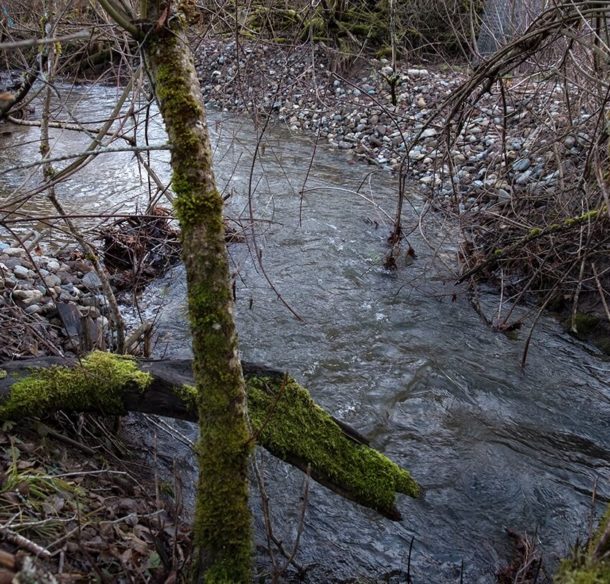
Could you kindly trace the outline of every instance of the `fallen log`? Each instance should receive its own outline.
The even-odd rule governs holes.
[[[344,497],[372,509],[393,520],[402,518],[395,504],[395,493],[403,493],[416,498],[420,488],[409,473],[369,446],[365,438],[352,428],[332,417],[314,402],[307,391],[288,375],[273,369],[248,363],[242,363],[247,384],[249,414],[253,431],[251,439],[279,458],[310,474],[313,479]],[[88,412],[110,415],[123,415],[130,411],[159,415],[196,422],[198,417],[190,360],[137,360],[102,352],[94,352],[79,361],[52,357],[11,362],[0,365],[0,421],[50,414],[55,411]]]

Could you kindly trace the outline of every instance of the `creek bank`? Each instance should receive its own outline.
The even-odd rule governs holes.
[[[349,73],[339,74],[333,71],[333,62],[319,45],[291,49],[277,45],[257,44],[243,41],[237,51],[234,41],[208,39],[199,47],[197,67],[205,99],[209,106],[227,111],[269,112],[294,132],[313,131],[332,148],[346,151],[347,155],[387,170],[400,171],[406,155],[408,175],[419,182],[426,192],[433,195],[436,203],[455,206],[459,213],[476,213],[486,207],[509,200],[515,193],[553,187],[558,181],[558,173],[547,170],[549,157],[536,151],[540,129],[530,125],[535,115],[545,111],[554,119],[560,116],[561,101],[555,93],[543,84],[518,96],[523,102],[528,96],[535,100],[520,112],[517,104],[506,107],[507,121],[503,120],[493,98],[482,100],[478,115],[467,119],[450,151],[457,188],[451,183],[443,135],[446,112],[437,113],[437,109],[468,77],[469,72],[466,66],[398,64],[395,71],[387,59],[356,59]],[[576,136],[568,135],[562,143],[562,155],[575,162],[592,137],[583,132]],[[396,105],[392,104],[391,78],[397,77]]]
[[[4,333],[0,342],[0,359],[8,360],[33,356],[81,354],[96,349],[112,348],[114,344],[110,307],[102,289],[102,282],[90,259],[74,246],[58,249],[43,242],[43,234],[32,232],[18,244],[14,241],[0,241],[0,320]],[[150,216],[135,215],[118,221],[101,231],[98,252],[103,261],[110,283],[126,313],[133,300],[133,295],[147,283],[162,274],[179,260],[180,249],[178,233],[166,212],[157,211]],[[130,319],[131,329],[141,324],[134,319]]]
[[[38,243],[31,252],[5,241],[0,243],[0,316],[4,333],[0,342],[0,355],[3,360],[44,355],[58,355],[65,351],[77,353],[83,350],[83,331],[85,327],[92,346],[104,348],[108,341],[109,322],[107,301],[101,290],[101,282],[90,261],[75,252],[55,254],[49,249],[44,250]]]
[[[564,321],[576,311],[597,322],[594,327],[578,326],[572,317],[566,329],[608,353],[610,346],[610,326],[607,311],[610,270],[603,250],[610,252],[610,245],[603,235],[604,212],[595,226],[595,256],[581,276],[563,273],[579,249],[578,217],[586,210],[598,208],[591,195],[584,201],[578,191],[580,168],[585,168],[598,135],[597,117],[584,106],[576,116],[565,109],[563,86],[553,79],[512,79],[505,82],[502,96],[497,88],[483,95],[459,123],[446,125],[448,109],[437,110],[469,78],[466,67],[424,66],[402,61],[393,70],[388,60],[355,58],[349,73],[335,73],[333,60],[321,45],[304,45],[297,48],[261,43],[227,41],[211,38],[199,45],[197,69],[207,105],[221,110],[247,112],[255,116],[268,114],[294,132],[312,132],[331,148],[345,152],[346,157],[395,172],[405,172],[434,208],[444,211],[459,223],[463,236],[461,255],[465,270],[492,256],[497,250],[527,237],[530,232],[550,230],[557,223],[573,224],[562,241],[550,236],[528,245],[529,255],[517,254],[501,266],[478,274],[479,281],[490,281],[500,289],[508,282],[511,295],[527,301],[547,303],[546,290],[556,290],[552,302]],[[550,248],[564,250],[536,282],[536,264],[544,264]],[[396,105],[392,104],[391,79],[396,79]],[[453,132],[451,144],[447,145],[447,127]],[[511,325],[500,323],[498,329]]]

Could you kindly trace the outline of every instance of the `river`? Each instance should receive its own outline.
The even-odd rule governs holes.
[[[411,471],[425,491],[422,499],[399,498],[403,521],[394,523],[342,499],[316,484],[311,486],[297,561],[309,568],[310,583],[359,577],[380,581],[404,582],[409,546],[413,539],[411,575],[415,584],[459,582],[462,564],[464,582],[493,583],[496,571],[512,556],[506,527],[535,537],[551,570],[577,537],[586,537],[590,520],[610,497],[610,363],[594,350],[566,334],[552,318],[542,317],[535,328],[525,369],[520,364],[528,327],[511,337],[489,330],[470,306],[462,289],[453,286],[458,230],[430,214],[409,237],[417,258],[401,261],[396,273],[381,268],[389,222],[382,211],[394,212],[395,177],[352,162],[343,154],[318,146],[312,163],[312,137],[292,135],[280,126],[268,128],[250,181],[250,170],[257,139],[251,123],[228,113],[210,112],[218,182],[227,195],[227,213],[244,225],[245,241],[231,246],[232,267],[236,274],[237,317],[243,358],[288,371],[304,384],[321,405],[371,438],[372,445]],[[146,189],[130,153],[104,155],[58,190],[68,209],[82,213],[142,207]],[[146,291],[147,311],[157,317],[156,355],[183,356],[190,354],[183,269],[177,268]],[[303,474],[268,456],[262,456],[277,536],[289,545],[299,523]],[[116,89],[79,87],[69,101],[81,117],[98,118],[117,101]],[[16,128],[0,158],[0,165],[23,164],[37,157],[36,129]],[[61,152],[74,152],[88,140],[74,132],[52,132]],[[417,226],[423,203],[414,193],[403,217],[408,230]],[[0,197],[19,184],[19,176],[0,176]],[[168,179],[167,153],[153,152],[159,174]],[[165,137],[155,118],[150,130],[151,142],[162,143]],[[264,545],[259,503],[255,502],[258,544]],[[498,298],[486,293],[481,302],[491,310]],[[46,203],[32,201],[29,208],[44,213]],[[299,195],[307,174],[305,193]]]

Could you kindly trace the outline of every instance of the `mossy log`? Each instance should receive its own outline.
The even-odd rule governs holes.
[[[368,445],[366,439],[353,429],[335,419],[314,402],[307,391],[288,375],[272,369],[244,362],[243,368],[247,383],[248,405],[253,431],[252,441],[264,447],[275,456],[310,474],[313,479],[346,498],[373,509],[394,521],[401,518],[395,504],[395,492],[415,497],[420,489],[408,472]],[[74,412],[90,412],[112,415],[122,415],[130,411],[160,415],[197,422],[196,396],[190,360],[139,361],[102,352],[94,352],[77,362],[53,357],[11,362],[0,365],[0,420],[16,420],[30,416],[40,416],[60,410]]]
[[[557,584],[608,584],[610,580],[610,505],[607,510],[598,528],[586,547],[575,550],[572,558],[563,560],[553,582]]]

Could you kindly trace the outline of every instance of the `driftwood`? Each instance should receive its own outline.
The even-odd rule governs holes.
[[[401,518],[394,501],[395,491],[417,497],[419,488],[409,473],[369,446],[365,437],[348,425],[332,417],[313,402],[307,391],[286,374],[264,366],[243,362],[243,368],[247,383],[249,411],[253,429],[252,439],[278,457],[310,474],[313,479],[344,497],[376,510],[390,519],[397,520]],[[47,414],[57,410],[116,414],[135,412],[160,415],[195,422],[198,418],[195,406],[191,360],[132,360],[103,353],[93,353],[81,361],[49,357],[0,364],[0,419]],[[110,389],[99,386],[112,376],[113,363],[129,365],[137,375],[143,373],[147,380],[145,386],[124,376],[117,391],[109,397],[100,397],[116,390],[116,381]]]

